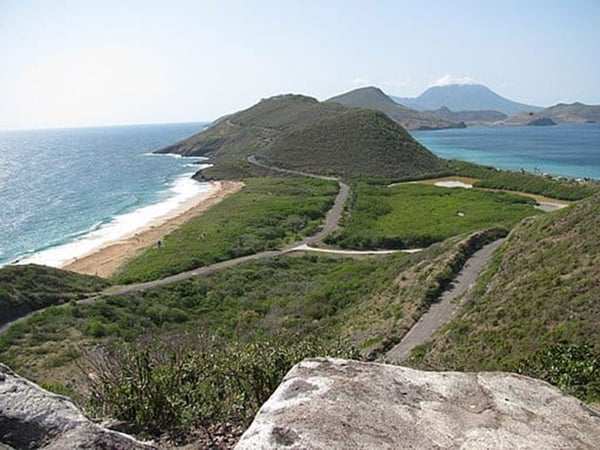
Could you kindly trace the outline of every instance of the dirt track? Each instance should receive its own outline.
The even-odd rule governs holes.
[[[499,239],[485,246],[471,256],[453,282],[452,288],[444,292],[439,302],[433,304],[430,308],[405,335],[400,343],[391,349],[382,359],[392,363],[402,363],[410,354],[415,347],[424,343],[444,324],[449,321],[459,304],[456,300],[474,284],[480,274],[487,266],[495,250],[503,243],[505,239]]]

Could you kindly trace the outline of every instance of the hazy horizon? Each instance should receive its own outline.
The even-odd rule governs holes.
[[[220,116],[251,106],[261,98],[284,93],[297,93],[323,99],[363,86],[373,85],[396,97],[416,97],[431,85],[479,83],[516,102],[542,106],[579,101],[589,104],[600,104],[600,65],[594,57],[600,37],[600,2],[583,0],[567,4],[533,1],[525,3],[512,0],[500,3],[469,0],[442,2],[379,1],[369,5],[356,1],[264,1],[257,5],[232,0],[219,2],[170,1],[86,2],[58,1],[0,2],[0,55],[4,64],[0,77],[0,129],[68,128],[73,127],[210,121]]]

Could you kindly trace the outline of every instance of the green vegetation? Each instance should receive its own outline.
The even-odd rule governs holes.
[[[298,336],[279,337],[257,343],[243,344],[222,341],[213,337],[201,336],[192,339],[180,336],[171,336],[167,343],[145,343],[140,349],[94,355],[86,361],[86,372],[95,374],[90,386],[89,408],[104,416],[113,417],[131,424],[138,430],[157,437],[166,433],[174,437],[185,437],[194,427],[227,421],[240,422],[247,426],[260,407],[272,393],[292,366],[307,357],[324,356],[355,358],[360,357],[348,344]]]
[[[0,268],[0,325],[33,311],[52,305],[65,303],[71,300],[84,298],[87,294],[99,291],[110,285],[107,281],[96,277],[86,276],[48,267],[35,265],[17,265]]]
[[[600,303],[598,299],[598,281],[600,277],[600,229],[597,225],[600,214],[600,196],[597,195],[558,212],[528,219],[514,229],[502,251],[481,279],[467,303],[451,322],[439,332],[432,342],[416,352],[414,363],[424,368],[458,370],[519,370],[533,376],[543,376],[552,382],[567,376],[566,386],[575,375],[590,380],[571,391],[586,400],[597,399],[600,393],[596,378],[585,378],[587,367],[600,357]],[[563,351],[571,346],[587,349],[581,366],[573,365]],[[548,366],[539,367],[540,355],[548,354],[547,363],[562,361],[555,370]],[[568,346],[556,349],[557,343]]]
[[[280,137],[259,154],[281,167],[312,173],[342,176],[352,178],[360,177],[399,178],[437,172],[443,167],[442,161],[413,139],[408,132],[384,114],[378,111],[361,109],[352,109],[307,126],[299,130],[294,130]]]
[[[138,257],[127,263],[115,277],[115,282],[126,283],[156,279],[217,262],[266,250],[273,249],[315,233],[320,227],[327,212],[333,203],[338,188],[335,182],[303,177],[288,177],[284,178],[255,178],[246,180],[243,189],[227,198],[166,237],[161,248],[151,248]]]
[[[151,433],[160,424],[171,429],[162,430],[177,433],[200,420],[213,421],[230,414],[243,419],[253,414],[258,403],[268,396],[285,371],[301,357],[320,355],[356,356],[349,347],[335,344],[345,332],[340,321],[353,305],[366,301],[393,281],[399,267],[408,261],[406,255],[393,255],[381,260],[359,260],[330,257],[279,257],[232,268],[214,274],[141,293],[102,298],[89,305],[72,303],[63,308],[49,308],[22,323],[13,326],[0,336],[0,360],[58,392],[72,391],[83,403],[89,380],[74,377],[74,365],[83,365],[89,348],[105,347],[122,356],[107,373],[116,375],[95,385],[93,404],[104,411],[134,422]],[[134,372],[132,364],[144,362],[134,348],[149,348],[145,340],[149,335],[153,340],[174,344],[163,354],[161,349],[150,353],[143,372]],[[220,344],[213,348],[204,339],[194,344],[193,351],[189,352],[174,335],[197,335],[200,329]],[[145,390],[135,383],[138,379],[129,377],[132,373],[146,378]],[[154,358],[163,355],[160,364]],[[165,405],[168,398],[174,401]]]
[[[578,345],[558,344],[549,346],[543,350],[538,351],[520,363],[517,367],[517,372],[533,377],[545,380],[572,395],[590,401],[600,401],[600,353],[592,351],[587,345]]]
[[[188,156],[208,156],[216,163],[233,159],[243,159],[265,147],[273,140],[289,130],[301,128],[312,122],[316,122],[336,114],[345,108],[340,105],[324,104],[312,98],[299,95],[280,95],[268,99],[264,99],[252,107],[223,118],[205,131],[160,150],[161,153],[176,153]]]
[[[340,337],[360,349],[370,360],[398,341],[428,307],[472,252],[497,235],[492,232],[477,234],[468,238],[452,239],[414,255],[396,254],[384,257],[351,259],[329,256],[282,256],[229,268],[213,274],[138,293],[102,298],[85,305],[72,302],[62,308],[51,307],[10,328],[0,336],[0,360],[57,392],[71,392],[83,403],[90,401],[96,410],[135,422],[139,428],[152,433],[161,427],[173,434],[181,433],[200,422],[214,423],[224,417],[245,420],[293,362],[304,356],[327,355],[356,356],[353,350],[338,343]],[[108,359],[89,356],[90,348],[107,348]],[[91,372],[96,376],[91,387],[92,398],[86,400],[90,381],[82,376]],[[172,344],[158,348],[148,343],[148,339]],[[73,368],[83,365],[88,369],[78,372]],[[192,336],[188,342],[180,336]]]
[[[531,206],[536,203],[530,198],[503,193],[496,193],[462,189],[454,189],[418,184],[404,184],[392,186],[380,186],[363,183],[356,183],[351,203],[348,207],[349,213],[342,223],[343,229],[327,238],[325,242],[347,248],[369,249],[374,248],[400,248],[425,247],[453,236],[491,227],[509,228],[523,218],[537,213]]]
[[[408,256],[399,254],[380,259],[348,259],[333,257],[276,257],[226,269],[209,276],[196,278],[143,292],[114,297],[104,297],[89,305],[70,304],[63,308],[51,308],[33,317],[27,327],[19,324],[0,336],[0,351],[4,360],[10,353],[10,346],[17,342],[25,348],[33,348],[42,341],[69,340],[69,329],[77,330],[76,334],[91,340],[110,342],[133,342],[141,335],[147,333],[154,335],[173,331],[205,329],[214,334],[232,339],[251,340],[286,330],[310,333],[338,332],[340,324],[336,314],[382,290],[392,279]]]
[[[344,177],[373,177],[397,179],[433,173],[445,168],[445,163],[421,145],[397,123],[383,113],[373,110],[353,109],[334,103],[321,103],[312,98],[295,95],[283,95],[263,100],[249,109],[228,116],[201,133],[161,150],[159,152],[208,156],[215,165],[205,172],[207,176],[235,179],[253,172],[243,161],[250,155],[255,155],[285,168],[320,174],[332,174]]]
[[[580,200],[589,197],[598,191],[600,187],[597,182],[581,182],[570,179],[555,179],[550,177],[523,172],[511,172],[459,161],[451,161],[451,169],[448,174],[471,177],[480,179],[475,185],[476,187],[506,190],[519,191],[542,195],[553,198],[567,200]]]

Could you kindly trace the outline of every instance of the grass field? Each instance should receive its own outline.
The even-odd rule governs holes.
[[[420,184],[403,184],[392,186],[380,186],[358,183],[354,187],[354,195],[343,223],[343,229],[329,237],[325,242],[345,248],[367,249],[376,248],[400,248],[425,247],[453,236],[491,227],[500,227],[509,228],[525,217],[538,213],[532,206],[536,203],[531,199],[511,194],[462,189],[437,187]]]
[[[156,279],[216,262],[275,248],[316,232],[321,226],[326,213],[333,203],[339,187],[335,182],[303,177],[287,177],[283,178],[254,178],[245,180],[246,185],[241,191],[227,198],[166,237],[161,248],[151,248],[125,265],[114,277],[116,283],[128,283]]]

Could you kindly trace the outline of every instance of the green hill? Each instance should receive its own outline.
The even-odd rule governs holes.
[[[203,132],[158,151],[162,153],[175,153],[187,156],[207,156],[217,165],[217,174],[224,174],[224,170],[218,171],[219,166],[230,168],[234,161],[240,167],[247,163],[246,156],[255,155],[260,159],[272,161],[279,166],[317,173],[355,177],[359,176],[390,177],[418,176],[439,170],[445,164],[417,142],[399,125],[384,114],[371,110],[360,110],[333,103],[322,103],[312,98],[296,95],[282,95],[263,100],[249,109],[225,117]]]
[[[557,366],[568,363],[575,354],[588,353],[598,367],[596,393],[600,399],[600,299],[598,295],[598,281],[600,277],[600,196],[596,195],[559,212],[524,220],[510,235],[509,239],[479,283],[460,313],[434,337],[433,342],[418,352],[419,365],[428,368],[476,371],[481,370],[517,370],[521,367],[531,367],[532,360]],[[538,377],[545,377],[540,368],[523,372]],[[553,359],[552,354],[558,357],[558,363]],[[589,364],[582,359],[579,364]]]
[[[279,166],[314,173],[353,176],[375,176],[389,178],[395,178],[435,172],[442,167],[442,161],[418,143],[402,128],[384,114],[373,110],[353,109],[325,119],[299,130],[293,130],[276,140],[260,154]]]
[[[353,108],[363,108],[374,109],[382,112],[405,128],[412,130],[422,130],[456,128],[465,128],[464,123],[450,121],[440,117],[436,117],[429,113],[417,111],[396,103],[382,91],[378,88],[374,87],[364,87],[331,98],[326,101],[328,103],[336,103]]]
[[[216,162],[233,157],[245,157],[255,153],[267,146],[271,141],[290,130],[301,128],[309,124],[337,114],[344,109],[343,106],[323,104],[312,98],[299,95],[282,95],[264,99],[248,109],[227,116],[219,120],[206,130],[189,138],[161,149],[156,153],[173,153],[188,156],[207,156]]]
[[[32,311],[51,305],[65,303],[73,299],[83,298],[87,293],[96,292],[109,285],[107,281],[96,277],[81,275],[66,271],[45,266],[31,265],[16,265],[0,268],[0,326]]]

